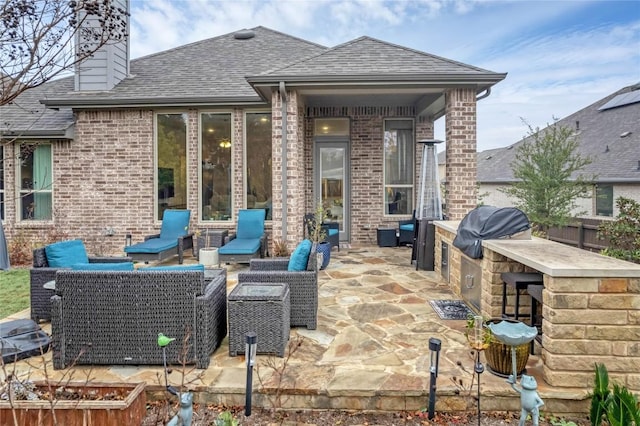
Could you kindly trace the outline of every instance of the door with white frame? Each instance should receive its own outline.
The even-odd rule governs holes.
[[[327,220],[339,223],[340,241],[348,241],[350,232],[349,175],[349,142],[345,140],[340,141],[336,140],[330,141],[317,138],[315,144],[314,163],[315,177],[314,194],[316,201],[320,200],[327,216]]]

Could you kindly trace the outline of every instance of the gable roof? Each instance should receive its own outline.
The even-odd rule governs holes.
[[[640,182],[640,98],[635,102],[600,110],[600,108],[619,95],[640,91],[640,83],[622,89],[569,116],[557,121],[559,125],[575,128],[578,136],[580,155],[592,158],[592,163],[581,172],[586,176],[596,175],[596,182],[607,183],[633,183]],[[504,167],[511,164],[515,157],[516,150],[526,139],[504,148],[500,148],[479,152],[477,159],[477,182],[482,183],[502,183],[514,181],[511,167]]]
[[[247,77],[248,81],[255,86],[262,84],[273,85],[280,81],[291,83],[317,83],[347,82],[356,83],[415,84],[426,85],[433,84],[440,88],[445,87],[456,87],[462,85],[475,85],[479,93],[505,78],[507,74],[497,73],[434,55],[364,36],[321,52],[314,56],[302,59],[294,63],[260,74]]]
[[[236,32],[185,45],[130,61],[130,75],[108,92],[70,92],[62,95],[50,96],[43,102],[48,106],[103,106],[168,105],[172,106],[193,105],[264,103],[247,82],[245,76],[262,72],[326,50],[323,46],[259,26],[252,29],[253,38],[235,38]]]

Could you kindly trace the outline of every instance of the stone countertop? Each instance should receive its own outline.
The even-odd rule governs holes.
[[[483,241],[483,246],[510,259],[512,259],[552,277],[567,277],[640,278],[640,265],[605,256],[552,241],[535,237],[531,239],[495,239]],[[456,233],[460,221],[437,221],[434,225],[450,232]]]

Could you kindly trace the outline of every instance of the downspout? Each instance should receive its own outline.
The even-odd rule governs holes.
[[[476,97],[476,101],[478,101],[487,97],[490,96],[491,92],[491,88],[487,88],[484,93]]]
[[[282,81],[279,84],[279,89],[281,101],[282,129],[281,127],[282,141],[282,240],[286,242],[287,234],[287,99],[285,83],[286,82]]]

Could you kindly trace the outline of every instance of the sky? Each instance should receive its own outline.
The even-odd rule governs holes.
[[[548,124],[582,109],[620,89],[640,82],[640,0],[606,0],[592,1],[560,0],[512,1],[500,0],[244,0],[131,0],[131,51],[134,58],[242,29],[263,26],[329,47],[335,46],[362,36],[368,36],[500,73],[508,73],[506,79],[494,86],[489,97],[478,101],[477,145],[479,151],[511,145],[527,135],[530,126],[543,128]],[[435,137],[444,140],[444,118],[436,122]]]

